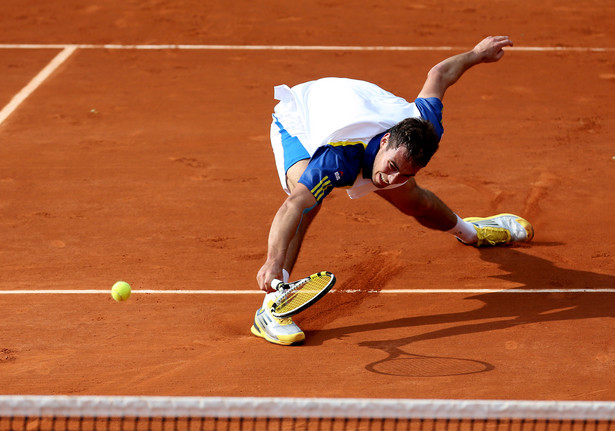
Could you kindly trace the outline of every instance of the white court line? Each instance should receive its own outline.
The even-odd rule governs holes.
[[[26,87],[24,87],[0,112],[0,126],[41,83],[46,79],[77,49],[141,50],[243,50],[266,51],[378,51],[462,51],[468,48],[445,46],[329,46],[271,45],[200,45],[178,44],[148,45],[93,44],[0,44],[0,49],[63,49]],[[538,52],[557,51],[590,52],[614,52],[615,48],[577,47],[514,47],[506,49],[520,51]]]
[[[477,294],[494,293],[517,294],[554,293],[615,293],[615,289],[513,289],[410,289],[370,290],[366,291],[360,290],[333,290],[329,294],[342,293],[399,294]],[[132,290],[132,294],[167,294],[190,295],[241,295],[264,294],[261,290],[252,290]],[[84,290],[75,290],[61,289],[59,290],[0,290],[0,295],[36,295],[91,294],[110,294],[111,290],[96,290],[92,289]]]
[[[55,57],[51,61],[48,65],[44,68],[18,93],[11,100],[0,112],[0,125],[12,114],[27,97],[31,94],[78,48],[71,46],[67,46]]]
[[[0,44],[0,49],[64,49],[68,48],[81,49],[137,50],[226,50],[285,51],[457,51],[467,50],[469,47],[437,46],[333,46],[311,45],[201,45],[181,44],[139,45],[103,44]],[[614,52],[615,48],[611,47],[511,47],[505,49],[513,51],[542,52]]]

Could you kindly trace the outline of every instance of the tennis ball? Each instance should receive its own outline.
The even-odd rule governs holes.
[[[121,302],[126,300],[130,297],[131,293],[131,288],[129,284],[123,281],[117,281],[113,286],[111,290],[111,295],[115,301]]]

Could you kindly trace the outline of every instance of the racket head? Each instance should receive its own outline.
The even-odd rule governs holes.
[[[282,283],[278,285],[277,290],[282,292],[278,297],[272,306],[271,311],[272,315],[279,318],[290,317],[308,308],[324,296],[334,285],[336,281],[335,275],[327,271],[322,271],[292,283]]]

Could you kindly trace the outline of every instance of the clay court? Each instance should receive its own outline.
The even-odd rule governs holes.
[[[216,2],[150,0],[89,2],[4,0],[0,8],[0,109],[8,106],[45,67],[56,65],[5,117],[0,131],[0,394],[240,396],[572,400],[613,400],[615,396],[615,229],[614,225],[615,141],[615,4],[607,0],[557,1],[404,1]],[[412,102],[431,66],[493,34],[509,35],[515,44],[498,63],[472,68],[446,95],[442,147],[416,182],[436,193],[463,217],[512,212],[531,220],[537,233],[532,244],[479,250],[461,245],[452,236],[427,230],[374,195],[351,201],[342,189],[331,193],[314,223],[293,274],[297,277],[326,269],[336,274],[339,283],[323,300],[295,318],[308,337],[303,345],[283,348],[252,336],[249,329],[262,299],[254,277],[264,261],[269,224],[285,197],[277,179],[269,139],[274,86],[334,76],[367,80]],[[118,279],[131,283],[134,295],[125,303],[114,302],[108,291]]]

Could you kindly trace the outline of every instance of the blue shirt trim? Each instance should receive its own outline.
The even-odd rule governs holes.
[[[363,178],[371,178],[373,170],[373,166],[376,155],[378,153],[380,146],[380,142],[382,138],[388,131],[377,135],[370,140],[365,151],[362,164],[362,174]]]
[[[442,123],[442,116],[443,104],[438,98],[433,97],[429,98],[418,98],[415,100],[415,104],[421,114],[422,118],[430,122],[433,126],[440,140],[444,131]]]

